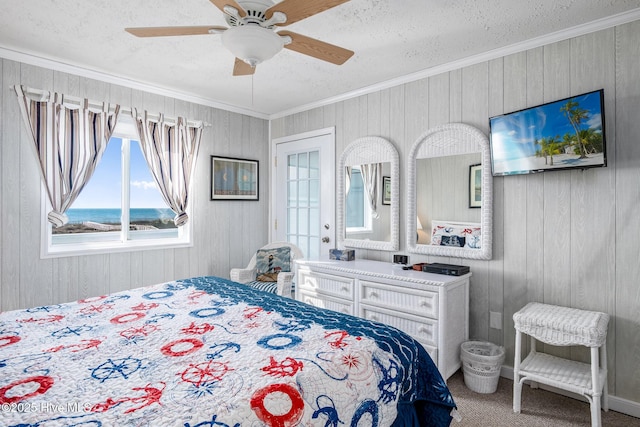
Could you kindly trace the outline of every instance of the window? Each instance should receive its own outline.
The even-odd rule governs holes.
[[[349,189],[346,199],[346,230],[351,233],[364,232],[372,231],[371,216],[371,208],[366,196],[361,171],[358,167],[354,166],[351,171],[351,177]]]
[[[92,177],[76,200],[66,213],[69,219],[69,223],[54,229],[44,215],[43,250],[43,257],[124,251],[151,248],[182,247],[191,245],[191,218],[183,227],[176,227],[173,221],[175,214],[165,203],[144,158],[132,118],[121,114],[114,133]],[[46,196],[43,196],[43,207],[48,211],[49,207]]]

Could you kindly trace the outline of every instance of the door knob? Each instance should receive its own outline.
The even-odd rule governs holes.
[[[328,223],[324,225],[324,228],[328,230],[329,228],[330,230],[330,226]]]
[[[329,243],[330,239],[329,237],[325,236],[326,237],[322,237],[322,242],[325,243]]]

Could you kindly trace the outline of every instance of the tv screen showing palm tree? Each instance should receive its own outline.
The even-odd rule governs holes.
[[[595,91],[490,118],[490,140],[492,171],[494,176],[534,173],[552,170],[560,170],[574,168],[606,167],[606,146],[604,112],[604,91],[600,89]]]

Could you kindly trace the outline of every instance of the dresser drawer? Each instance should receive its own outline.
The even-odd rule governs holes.
[[[299,300],[310,305],[320,308],[325,308],[345,314],[354,315],[353,305],[350,301],[324,296],[320,296],[316,294],[306,292],[300,289],[299,296]]]
[[[298,271],[298,285],[301,291],[306,290],[312,291],[319,294],[329,295],[350,300],[354,300],[355,279],[354,279],[316,272],[312,272],[302,269]]]
[[[438,351],[436,347],[428,345],[428,344],[419,341],[427,352],[431,358],[434,363],[434,364],[438,365]]]
[[[299,260],[295,262],[297,274],[296,299],[318,307],[324,307],[339,312],[346,313],[392,326],[408,334],[424,347],[446,380],[460,368],[460,345],[469,339],[469,279],[471,273],[459,277],[419,272],[399,269],[391,263],[357,258],[353,261],[325,261]]]
[[[408,315],[400,315],[397,313],[389,312],[379,308],[364,305],[360,305],[360,317],[379,322],[395,327],[408,334],[425,345],[437,347],[438,343],[438,322],[434,320]]]
[[[360,280],[360,293],[361,297],[360,301],[364,303],[390,309],[397,310],[401,312],[424,316],[434,319],[438,319],[438,293],[434,292],[408,288],[400,288],[396,286],[362,280]]]

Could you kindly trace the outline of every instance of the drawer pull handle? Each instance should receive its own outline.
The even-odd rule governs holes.
[[[376,299],[380,296],[375,292],[372,292],[369,294],[370,298],[374,298]]]
[[[341,286],[341,291],[344,292],[348,292],[349,290],[349,288],[345,286],[343,286],[342,288]]]
[[[420,302],[420,306],[423,307],[427,307],[431,305],[428,300],[423,300]]]
[[[428,333],[430,332],[429,328],[424,327],[420,327],[418,331],[418,332],[423,333]]]
[[[373,315],[371,317],[370,315],[370,320],[374,321],[378,321],[378,320],[377,316]]]

